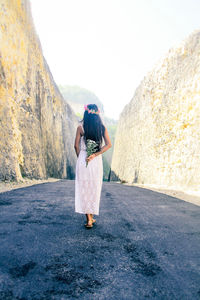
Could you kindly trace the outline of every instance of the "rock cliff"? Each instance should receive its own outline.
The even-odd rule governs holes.
[[[159,186],[163,186],[187,189],[200,188],[200,32],[195,32],[178,47],[171,49],[168,53],[143,80],[137,89],[133,98],[130,103],[126,106],[121,114],[116,135],[112,165],[112,178],[116,177],[124,181],[131,183],[154,184]]]
[[[43,56],[41,46],[37,35],[35,31],[31,15],[30,4],[28,0],[0,0],[0,180],[20,180],[24,177],[35,178],[57,177],[60,178],[72,178],[74,174],[75,160],[76,160],[73,146],[76,127],[76,118],[69,105],[65,103],[56,85],[46,62]]]

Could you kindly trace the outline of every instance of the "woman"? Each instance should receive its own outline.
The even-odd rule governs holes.
[[[86,214],[87,222],[85,225],[87,228],[91,228],[96,220],[93,218],[93,214],[99,215],[99,208],[102,184],[103,175],[102,154],[109,149],[112,145],[106,128],[103,124],[99,115],[99,110],[96,104],[89,104],[84,107],[85,109],[84,116],[81,125],[79,125],[77,129],[74,147],[78,158],[76,166],[75,193],[75,212],[80,213]],[[89,139],[95,141],[98,145],[98,151],[87,157],[86,146],[86,141]],[[101,146],[104,139],[105,144],[103,147]]]

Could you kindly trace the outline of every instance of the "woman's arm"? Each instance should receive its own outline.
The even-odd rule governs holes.
[[[81,136],[81,130],[82,132],[81,126],[78,126],[77,128],[75,140],[74,145],[75,151],[78,158],[79,152],[80,154],[80,149],[79,145]]]
[[[93,154],[95,154],[95,156],[97,156],[105,152],[112,147],[112,146],[108,132],[107,128],[105,128],[104,138],[105,144],[101,149],[101,150]]]
[[[97,156],[105,152],[112,147],[112,146],[108,132],[107,128],[105,128],[104,138],[105,144],[101,149],[101,150],[91,155],[86,159],[89,162],[90,161]]]

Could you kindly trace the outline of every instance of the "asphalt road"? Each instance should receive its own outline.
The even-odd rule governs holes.
[[[102,193],[100,209],[100,215],[96,216],[97,224],[91,229],[84,228],[85,216],[74,212],[74,181],[62,180],[54,183],[47,183],[19,189],[0,194],[0,299],[6,300],[11,299],[23,300],[30,299],[50,300],[81,299],[130,299],[136,300],[141,299],[200,299],[200,207],[194,205],[164,194],[136,187],[125,186],[117,183],[104,183]]]

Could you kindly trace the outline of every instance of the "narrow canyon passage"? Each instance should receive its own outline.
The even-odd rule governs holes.
[[[74,181],[62,180],[57,182],[41,184],[11,191],[0,194],[0,204],[1,208],[0,221],[0,299],[103,299],[198,299],[200,295],[200,287],[199,283],[200,273],[200,207],[163,194],[136,187],[126,186],[115,183],[104,183],[102,193],[100,208],[100,215],[96,217],[97,223],[93,228],[88,230],[84,228],[85,219],[84,215],[74,213]]]

